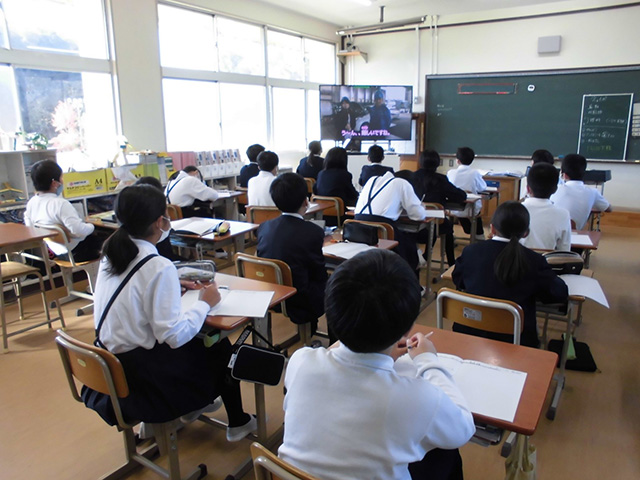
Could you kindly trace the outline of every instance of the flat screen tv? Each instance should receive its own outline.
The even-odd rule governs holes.
[[[413,97],[412,86],[364,86],[320,85],[321,139],[342,141],[349,140],[411,140],[412,133],[411,122],[412,105]]]

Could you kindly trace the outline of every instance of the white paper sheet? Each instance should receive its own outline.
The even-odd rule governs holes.
[[[338,242],[325,247],[323,247],[323,254],[332,255],[340,258],[349,259],[362,252],[376,248],[376,247],[360,243],[344,242]]]
[[[195,235],[203,235],[206,233],[211,233],[223,220],[200,218],[188,218],[171,221],[171,227],[176,231],[182,231],[192,233]]]
[[[506,421],[513,422],[528,373],[495,366],[472,360],[464,360],[456,356],[442,353],[437,353],[440,361],[452,375],[455,382],[469,405],[470,410],[475,413]],[[413,362],[408,355],[403,355],[396,363],[394,367],[399,374],[407,376],[416,376],[416,371]]]
[[[574,245],[587,245],[592,246],[593,244],[590,238],[587,234],[580,234],[572,233],[571,236],[571,244]]]
[[[319,205],[316,203],[309,203],[309,204],[307,208],[307,212],[308,211],[313,208],[317,207]]]
[[[222,298],[220,303],[215,306],[209,311],[209,315],[233,316],[246,317],[263,317],[266,313],[274,293],[273,291],[261,291],[231,290],[220,288],[219,290]],[[182,311],[185,311],[199,299],[199,290],[189,290],[182,297]]]
[[[484,191],[489,192],[498,192],[498,187],[488,186],[487,186]]]
[[[467,193],[467,200],[469,201],[476,200],[480,200],[482,197],[482,195],[477,194]]]
[[[587,297],[595,301],[608,308],[609,308],[609,305],[605,295],[599,283],[596,279],[581,275],[564,274],[559,276],[567,285],[570,295],[578,295]]]
[[[435,210],[427,209],[426,211],[427,213],[426,218],[445,218],[445,214],[444,210]]]

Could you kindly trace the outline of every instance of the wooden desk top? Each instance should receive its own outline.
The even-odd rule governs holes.
[[[253,280],[226,274],[218,273],[215,278],[216,283],[220,286],[224,285],[233,290],[271,291],[275,292],[270,304],[270,308],[275,306],[294,295],[297,290],[293,287],[291,287]],[[214,316],[208,316],[205,321],[206,325],[223,330],[233,330],[241,326],[249,321],[248,317]]]
[[[456,355],[462,358],[477,360],[488,364],[525,372],[527,376],[514,421],[510,422],[480,415],[474,413],[474,418],[478,421],[487,423],[495,426],[526,435],[531,435],[535,432],[555,369],[557,360],[557,353],[501,342],[420,325],[415,325],[412,331],[426,333],[435,331],[430,339],[440,352]]]
[[[195,235],[179,234],[173,231],[171,235],[176,235],[182,237],[202,240],[214,242],[221,242],[237,236],[246,234],[257,229],[260,225],[246,222],[234,221],[226,220],[230,225],[229,231],[223,235],[215,235],[212,233],[201,236]]]
[[[25,224],[11,223],[0,223],[0,248],[14,245],[18,245],[27,242],[31,242],[41,240],[56,233],[56,232],[40,228],[28,227]]]
[[[116,222],[108,221],[104,221],[102,217],[107,217],[111,216],[113,218],[115,215],[113,210],[105,212],[90,215],[85,218],[85,221],[99,228],[103,228],[111,230],[116,230],[119,228],[119,224]]]

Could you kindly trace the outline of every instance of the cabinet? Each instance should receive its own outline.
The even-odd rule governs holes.
[[[510,200],[519,200],[521,184],[521,177],[508,176],[502,175],[485,175],[483,178],[488,182],[499,182],[499,197],[483,202],[482,218],[485,223],[489,223],[498,205]]]
[[[43,160],[51,160],[56,161],[56,150],[28,150],[26,151],[8,151],[0,152],[0,184],[3,190],[8,187],[20,191],[16,192],[5,191],[0,194],[0,208],[4,209],[24,205],[30,196],[35,193],[30,174],[32,166],[37,162]]]

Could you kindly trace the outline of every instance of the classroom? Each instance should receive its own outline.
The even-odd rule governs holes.
[[[89,142],[104,154],[96,168],[118,153],[118,134],[136,149],[156,152],[239,149],[246,164],[245,150],[251,143],[261,143],[279,154],[281,166],[295,168],[310,142],[320,134],[318,85],[413,85],[413,113],[425,112],[427,76],[531,72],[640,66],[639,2],[618,0],[524,1],[514,7],[500,0],[487,2],[481,11],[469,0],[452,9],[443,2],[386,1],[384,17],[389,22],[414,18],[416,3],[423,7],[424,22],[380,31],[340,35],[341,28],[378,23],[382,1],[364,2],[349,0],[316,3],[306,0],[93,0],[84,14],[102,23],[105,45],[88,45],[86,52],[69,55],[7,48],[4,15],[0,20],[0,100],[14,108],[0,111],[0,132],[13,132],[18,126],[18,99],[27,93],[4,88],[13,81],[11,69],[83,73],[85,98],[101,98],[88,118],[111,134],[109,139],[92,137]],[[640,378],[636,370],[640,340],[640,297],[635,286],[640,282],[640,256],[634,253],[640,239],[639,160],[590,162],[588,168],[611,171],[603,192],[614,210],[601,218],[602,240],[589,265],[608,298],[610,309],[588,300],[577,339],[588,343],[600,370],[594,373],[569,371],[556,418],[552,421],[542,416],[531,442],[537,447],[538,479],[640,477]],[[0,399],[2,407],[0,462],[3,478],[98,478],[122,463],[122,439],[95,414],[72,400],[53,341],[54,331],[42,327],[11,338],[9,354],[0,356],[0,380],[4,387]],[[190,46],[175,35],[166,37],[177,44],[172,49],[158,37],[163,14],[181,13],[230,21],[227,49],[250,50],[251,34],[282,35],[281,41],[305,38],[299,60],[309,55],[306,73],[288,75],[301,65],[285,65],[280,77],[264,75],[278,67],[268,59],[247,55],[222,72],[203,63],[166,65],[164,56]],[[222,479],[248,454],[248,441],[232,444],[208,425],[194,425],[185,430],[179,456],[186,470],[202,462],[208,464],[209,478]],[[461,449],[466,480],[504,478],[504,463],[498,448],[469,445]],[[480,154],[473,165],[482,170],[524,172],[531,161],[525,158],[495,158]],[[62,307],[69,330],[89,338],[93,327],[91,315],[75,317],[76,302]],[[282,424],[282,387],[266,388],[269,430]],[[418,141],[414,130],[412,140],[393,144],[404,168],[416,169]],[[562,36],[559,52],[537,53],[539,37]],[[213,112],[208,122],[177,121],[168,112],[188,116],[205,108]],[[435,304],[423,309],[417,323],[435,328]],[[252,388],[243,384],[246,411],[254,411]],[[292,327],[286,320],[274,326],[274,336],[288,334]],[[139,479],[158,478],[142,468],[128,478]],[[212,96],[198,105],[184,105],[189,100],[206,93]],[[365,54],[336,57],[348,45]],[[443,155],[442,173],[454,166],[455,158]],[[0,136],[2,152],[13,149],[7,136]],[[9,317],[18,317],[15,304],[7,309]],[[564,327],[552,329],[552,338],[559,338]],[[7,14],[18,2],[4,1]],[[48,0],[33,1],[44,10]],[[326,152],[335,142],[323,141]],[[552,401],[553,381],[546,402]],[[289,45],[279,52],[287,57]],[[32,305],[41,306],[36,295]],[[573,152],[552,152],[557,156]]]

